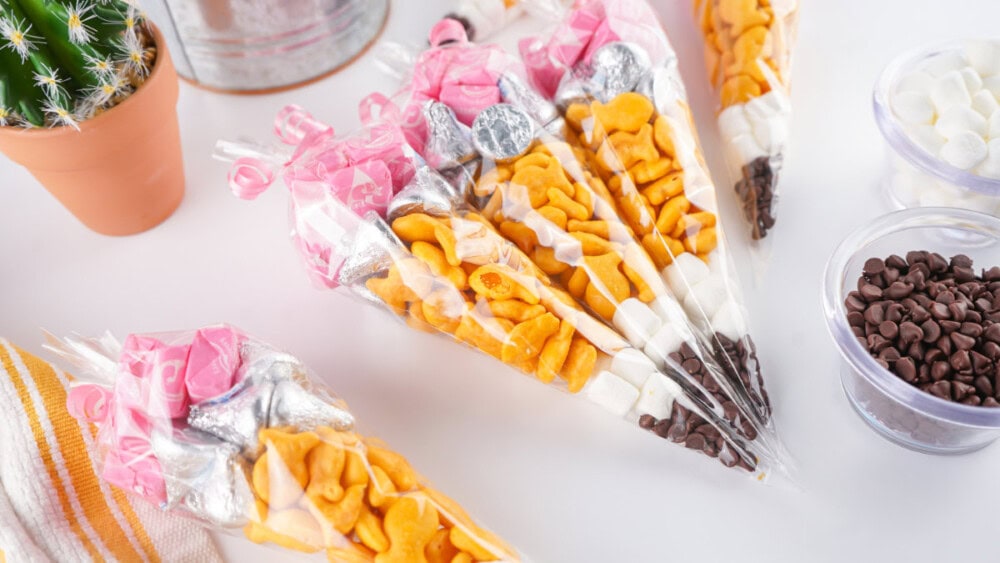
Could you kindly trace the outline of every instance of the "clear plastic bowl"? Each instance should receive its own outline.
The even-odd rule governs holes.
[[[942,400],[907,383],[879,365],[853,334],[848,323],[844,300],[856,286],[866,260],[873,257],[885,258],[892,254],[903,256],[910,250],[925,250],[937,252],[948,258],[956,254],[966,254],[972,258],[977,271],[1000,264],[1000,219],[982,213],[950,208],[921,208],[894,212],[880,217],[867,226],[849,235],[834,252],[826,268],[823,287],[823,300],[828,329],[843,358],[841,377],[846,395],[857,413],[873,428],[889,440],[910,449],[932,454],[962,454],[980,449],[1000,437],[1000,408],[976,407]]]
[[[1000,216],[1000,181],[975,174],[953,166],[927,151],[910,138],[904,126],[891,109],[890,101],[896,90],[900,78],[937,56],[963,50],[963,42],[953,42],[909,52],[898,57],[883,70],[875,86],[873,101],[876,122],[888,146],[888,159],[883,188],[893,206],[899,209],[922,207],[956,207]]]

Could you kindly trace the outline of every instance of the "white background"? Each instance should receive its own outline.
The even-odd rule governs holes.
[[[312,289],[287,238],[286,197],[280,185],[254,203],[239,202],[226,190],[225,166],[209,158],[216,138],[245,135],[267,140],[274,112],[285,103],[297,102],[344,131],[357,126],[356,103],[371,90],[392,91],[393,82],[375,69],[370,55],[334,77],[298,91],[259,97],[221,96],[183,85],[179,107],[189,191],[179,211],[158,229],[130,238],[105,238],[83,228],[23,170],[0,158],[0,334],[39,354],[41,326],[58,333],[163,331],[229,321],[298,355],[350,403],[365,430],[403,451],[425,476],[537,562],[761,561],[997,561],[1000,446],[957,458],[929,457],[893,446],[868,429],[848,406],[839,382],[840,360],[825,329],[820,308],[820,277],[829,254],[845,234],[886,210],[877,188],[883,155],[869,96],[878,72],[896,53],[931,42],[996,33],[1000,4],[994,1],[812,0],[804,3],[794,79],[794,150],[782,179],[783,193],[771,267],[760,286],[745,274],[747,303],[781,433],[797,461],[800,490],[756,483],[711,461],[610,418],[585,401],[549,389],[447,339],[414,332],[382,312],[336,293]],[[661,0],[657,5],[677,51],[708,158],[719,180],[724,180],[701,53],[689,0]],[[396,0],[384,38],[417,43],[452,2]],[[280,554],[234,538],[219,539],[229,561],[270,561]],[[746,244],[728,187],[721,187],[724,219],[739,262],[744,262]],[[508,46],[531,26],[520,23],[501,38]]]

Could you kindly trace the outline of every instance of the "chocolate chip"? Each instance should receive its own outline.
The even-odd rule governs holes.
[[[859,292],[855,291],[849,294],[845,302],[848,311],[853,312],[863,312],[866,306],[865,302]]]
[[[975,346],[976,342],[975,338],[968,336],[959,332],[952,332],[949,336],[957,349],[964,351],[972,350]]]
[[[922,329],[914,323],[909,321],[899,324],[899,336],[901,344],[906,345],[922,340],[924,334]]]
[[[974,384],[977,391],[982,395],[987,396],[991,396],[994,394],[994,390],[993,385],[989,378],[985,376],[980,376],[975,379]]]
[[[946,380],[942,380],[931,384],[927,391],[932,394],[940,398],[947,400],[951,400],[951,389],[952,383]]]
[[[881,299],[883,295],[882,289],[870,283],[868,283],[861,287],[860,292],[861,296],[869,303]]]
[[[985,329],[982,336],[987,340],[994,343],[1000,344],[1000,324],[993,324]]]
[[[901,299],[910,295],[914,289],[914,285],[903,281],[895,281],[884,291],[884,295],[888,298],[893,299]]]
[[[877,258],[871,258],[866,261],[863,267],[863,273],[867,276],[873,276],[881,274],[885,269],[885,264],[884,260]]]
[[[899,328],[897,324],[891,321],[887,320],[879,324],[878,330],[882,336],[889,340],[893,340],[898,336]]]
[[[975,392],[975,388],[971,385],[956,381],[952,383],[952,398],[956,401],[961,401],[969,395]]]
[[[920,328],[922,329],[924,335],[923,337],[923,341],[929,343],[937,341],[941,335],[941,329],[939,324],[932,320],[928,320],[923,323]]]
[[[900,270],[907,268],[908,264],[903,258],[897,255],[893,254],[888,257],[885,261],[885,265],[888,267]]]
[[[952,369],[949,363],[945,361],[938,361],[931,365],[931,379],[935,381],[940,381],[952,373]]]
[[[656,423],[656,418],[648,414],[644,414],[639,417],[638,423],[641,428],[646,429],[652,429]]]
[[[862,317],[865,322],[875,325],[881,324],[885,319],[885,309],[882,307],[873,305],[873,306],[864,311]]]
[[[905,381],[911,383],[916,380],[917,375],[917,371],[915,363],[913,359],[909,357],[905,357],[896,362],[895,369],[897,374]]]

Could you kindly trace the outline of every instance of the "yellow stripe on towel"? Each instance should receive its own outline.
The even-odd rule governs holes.
[[[68,495],[57,471],[33,402],[27,389],[11,357],[1,345],[0,347],[0,362],[8,374],[29,421],[31,431],[38,448],[49,479],[55,490],[63,515],[73,532],[81,542],[93,561],[103,561],[103,559],[92,541],[84,532],[72,509]]]

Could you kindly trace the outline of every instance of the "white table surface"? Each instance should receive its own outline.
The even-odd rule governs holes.
[[[820,277],[829,254],[845,234],[886,210],[876,188],[884,154],[869,100],[879,69],[898,52],[929,42],[995,33],[1000,7],[996,1],[805,0],[794,79],[794,152],[781,179],[784,191],[771,266],[760,286],[745,275],[747,303],[781,433],[797,462],[800,490],[756,483],[703,457],[613,420],[588,402],[550,390],[486,357],[440,338],[414,332],[384,313],[339,294],[312,289],[287,238],[286,196],[280,185],[251,204],[235,200],[225,186],[225,166],[210,157],[216,138],[244,135],[267,139],[275,111],[284,103],[297,102],[345,131],[357,125],[356,105],[364,93],[393,86],[367,56],[342,73],[301,90],[260,97],[222,96],[183,86],[179,107],[188,183],[187,197],[175,215],[155,230],[131,238],[107,238],[85,230],[23,170],[0,158],[0,334],[39,354],[42,326],[56,333],[140,332],[193,327],[229,321],[300,356],[350,403],[365,430],[402,450],[425,476],[537,562],[764,561],[996,561],[999,446],[954,459],[917,454],[888,443],[867,428],[848,406],[839,382],[840,360],[825,329],[820,306]],[[688,0],[656,2],[679,55],[708,159],[719,180],[724,178],[700,48]],[[451,2],[397,0],[384,37],[417,43]],[[297,560],[300,556],[258,547],[235,537],[218,538],[229,561]],[[723,187],[723,215],[738,261],[744,261],[746,245],[728,188]],[[509,46],[532,26],[522,22],[500,37]]]

